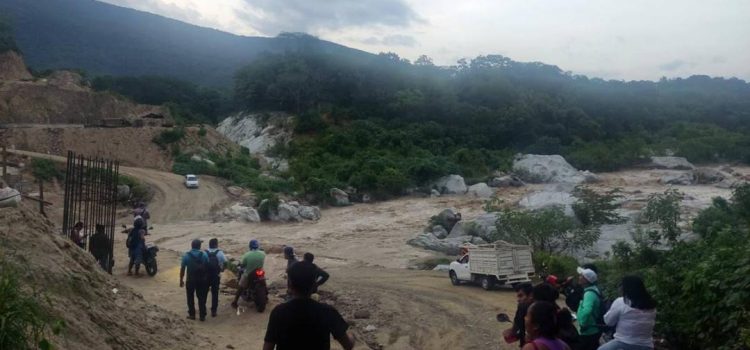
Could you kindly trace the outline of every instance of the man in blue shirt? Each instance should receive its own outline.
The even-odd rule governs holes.
[[[218,248],[218,238],[213,238],[209,240],[209,248],[206,252],[208,257],[208,272],[209,276],[208,280],[211,296],[211,316],[216,317],[218,305],[219,290],[221,274],[224,270],[226,263],[226,258],[224,252]]]
[[[195,315],[194,296],[198,298],[200,320],[205,321],[206,313],[206,302],[209,284],[208,275],[208,257],[206,253],[201,250],[201,240],[196,239],[191,242],[191,250],[183,254],[180,272],[180,287],[186,286],[186,290],[188,311],[188,318],[195,321]],[[187,269],[187,280],[185,284],[184,277]]]

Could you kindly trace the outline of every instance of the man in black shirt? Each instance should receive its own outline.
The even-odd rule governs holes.
[[[314,259],[314,255],[308,252],[303,255],[303,260],[311,264],[315,267],[316,271],[315,284],[313,288],[313,293],[317,293],[318,288],[326,282],[330,277],[328,273],[313,263]]]
[[[518,304],[517,310],[514,318],[512,327],[504,332],[504,335],[510,339],[514,338],[519,340],[519,346],[522,347],[526,344],[525,337],[526,333],[525,326],[525,321],[524,319],[527,313],[529,307],[533,301],[532,296],[533,287],[531,283],[522,283],[515,286]]]
[[[265,337],[264,350],[294,350],[298,349],[321,350],[329,350],[331,334],[345,350],[353,350],[353,340],[347,333],[348,325],[334,307],[314,301],[310,297],[316,281],[316,266],[310,263],[303,261],[291,265],[288,272],[288,287],[293,299],[275,307],[270,316]]]

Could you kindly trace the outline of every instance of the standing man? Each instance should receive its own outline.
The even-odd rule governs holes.
[[[577,271],[579,275],[579,283],[583,288],[583,299],[578,307],[577,318],[579,329],[580,350],[596,350],[599,346],[599,342],[602,332],[596,321],[602,317],[600,309],[601,297],[601,293],[596,285],[598,278],[597,273],[593,270],[589,268],[578,267]]]
[[[318,288],[326,282],[330,277],[328,273],[313,263],[314,259],[314,255],[308,252],[303,255],[303,260],[313,265],[316,269],[315,284],[313,290],[313,294],[317,292]]]
[[[270,315],[265,337],[264,350],[279,350],[296,349],[325,350],[330,349],[330,337],[333,336],[345,350],[353,350],[354,342],[347,332],[349,326],[336,309],[329,305],[320,303],[310,298],[315,284],[316,272],[315,265],[303,261],[291,265],[288,272],[288,288],[292,294],[292,299],[275,307]]]
[[[240,278],[239,287],[235,296],[235,298],[231,305],[235,310],[238,306],[238,301],[243,292],[248,288],[250,288],[251,273],[264,266],[265,254],[260,248],[259,242],[254,239],[249,242],[249,251],[242,256],[240,264],[245,270]]]
[[[191,242],[191,250],[187,252],[183,255],[180,272],[180,287],[186,286],[186,290],[188,311],[188,318],[195,321],[195,310],[194,299],[197,295],[200,321],[205,321],[206,313],[206,302],[208,291],[208,257],[206,253],[201,250],[201,240],[196,239]],[[184,277],[187,269],[187,280],[185,284]]]
[[[206,252],[208,257],[208,264],[209,284],[210,292],[212,297],[211,302],[211,316],[216,317],[217,312],[221,274],[224,270],[226,265],[226,258],[224,252],[218,248],[218,238],[213,238],[209,240],[209,248]]]

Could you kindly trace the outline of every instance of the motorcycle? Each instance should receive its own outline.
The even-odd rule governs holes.
[[[149,276],[154,276],[157,272],[158,269],[157,264],[156,256],[159,249],[155,244],[151,243],[146,243],[146,249],[144,253],[143,259],[146,271]]]
[[[248,288],[244,290],[240,296],[247,303],[253,302],[257,312],[264,312],[265,309],[268,302],[268,290],[266,281],[264,268],[260,268],[250,273],[250,282]],[[240,268],[237,275],[241,276],[244,272],[244,268]]]

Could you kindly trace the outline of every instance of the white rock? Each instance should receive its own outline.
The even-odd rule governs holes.
[[[437,187],[442,194],[465,194],[467,191],[467,187],[465,183],[464,178],[459,175],[449,175],[439,179],[435,183],[435,187]]]
[[[261,221],[260,217],[258,213],[254,208],[242,205],[238,203],[224,210],[223,214],[227,219],[232,220],[237,220],[247,222],[259,222]]]
[[[274,217],[275,221],[288,222],[295,222],[303,220],[299,213],[299,209],[296,207],[286,203],[281,203],[278,207]]]
[[[562,182],[580,182],[584,179],[578,175],[578,171],[572,166],[560,155],[539,155],[528,154],[518,156],[514,161],[513,166],[513,170],[523,181],[535,183]]]
[[[692,170],[695,168],[686,158],[682,157],[651,157],[651,163],[647,165],[652,168],[663,169],[686,170]]]
[[[695,179],[692,172],[682,172],[680,173],[663,175],[660,179],[660,183],[664,184],[679,185],[690,185],[694,183]]]
[[[314,206],[300,206],[299,209],[299,216],[303,218],[303,219],[315,221],[319,220],[321,217],[321,212],[319,208]]]
[[[350,202],[348,194],[342,190],[337,188],[334,188],[330,190],[330,196],[334,199],[335,205],[340,206],[345,206],[350,205]]]
[[[485,183],[478,183],[468,187],[467,195],[468,195],[480,198],[490,198],[495,192]]]
[[[575,215],[572,209],[572,205],[576,202],[576,198],[569,192],[553,187],[551,187],[542,191],[532,193],[525,196],[519,201],[518,205],[529,210],[534,210],[556,206],[562,207],[566,215],[571,216]]]
[[[21,196],[20,192],[14,189],[9,187],[0,188],[0,208],[7,207],[16,207],[20,204],[21,200]]]

